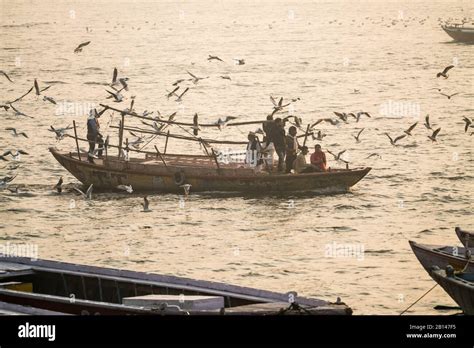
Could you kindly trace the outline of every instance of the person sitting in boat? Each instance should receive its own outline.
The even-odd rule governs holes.
[[[96,143],[98,144],[99,148],[98,153],[98,157],[102,157],[102,150],[104,142],[103,137],[99,131],[100,129],[100,125],[98,119],[100,116],[93,108],[89,114],[87,122],[87,139],[89,143],[88,161],[93,163],[93,158],[97,157],[94,154]]]
[[[306,156],[309,152],[308,147],[304,146],[302,146],[301,151],[294,161],[293,166],[294,172],[298,174],[303,173],[308,173],[317,171],[317,169],[314,165],[306,163]]]
[[[261,151],[262,147],[258,138],[254,132],[249,132],[248,137],[248,142],[246,150],[246,158],[245,163],[252,165],[250,166],[255,166],[259,164],[260,164],[261,158]]]
[[[286,165],[286,173],[290,173],[292,168],[293,168],[293,164],[297,156],[297,151],[302,148],[301,147],[298,142],[298,140],[296,136],[297,132],[297,128],[295,126],[291,126],[288,131],[288,135],[286,137],[286,159],[285,157]]]
[[[327,162],[325,154],[321,149],[321,145],[317,144],[315,146],[315,152],[311,155],[310,159],[310,163],[319,171],[326,171],[327,169]]]

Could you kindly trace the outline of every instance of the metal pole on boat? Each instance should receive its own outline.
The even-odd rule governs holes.
[[[308,123],[305,136],[303,144],[303,146],[305,146],[307,139],[310,127],[310,126]]]
[[[123,134],[124,126],[124,116],[126,116],[122,113],[121,117],[122,117],[121,121],[119,127],[120,125],[119,134],[119,144],[118,157],[120,160],[122,149]]]
[[[159,150],[155,144],[154,146],[156,151],[158,155],[162,161],[165,167],[167,167],[167,164],[165,160]]]
[[[170,133],[170,130],[167,131],[166,139],[165,143],[164,150],[163,154],[166,154],[168,142]]]
[[[219,163],[217,159],[217,155],[215,153],[214,149],[210,149],[212,150],[212,157],[213,157],[217,167],[217,171],[219,175],[220,173],[221,172]]]
[[[73,125],[74,129],[75,139],[77,149],[78,157],[79,161],[81,161],[80,149],[79,148],[77,132],[75,120],[73,120]]]

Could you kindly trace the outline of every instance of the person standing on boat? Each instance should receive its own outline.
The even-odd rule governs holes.
[[[286,143],[285,132],[281,118],[276,118],[274,122],[275,125],[273,131],[271,138],[275,148],[275,150],[278,156],[278,172],[284,172],[284,164],[286,148]]]
[[[315,146],[315,152],[311,155],[310,160],[311,164],[319,171],[326,171],[327,169],[327,162],[325,154],[321,149],[321,145],[317,144]]]
[[[293,162],[296,160],[297,156],[297,152],[301,147],[298,142],[296,135],[297,133],[297,129],[295,126],[291,126],[288,131],[288,135],[286,137],[286,173],[290,173],[292,168],[293,168]]]
[[[98,144],[100,149],[98,151],[98,157],[102,157],[102,148],[104,143],[103,138],[99,131],[100,129],[100,125],[98,119],[100,116],[95,109],[91,109],[87,122],[87,139],[89,143],[88,161],[93,163],[94,153],[96,143]]]

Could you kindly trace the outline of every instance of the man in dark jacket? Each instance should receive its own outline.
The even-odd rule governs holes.
[[[88,161],[93,163],[94,153],[96,142],[99,146],[98,157],[102,157],[103,138],[99,131],[100,127],[98,120],[99,115],[95,109],[90,111],[90,113],[87,122],[87,139],[89,142],[89,146]]]
[[[284,162],[285,158],[286,146],[285,132],[281,118],[276,118],[274,122],[275,127],[273,129],[271,138],[275,148],[277,154],[279,159],[278,164],[278,171],[283,172],[284,170]]]

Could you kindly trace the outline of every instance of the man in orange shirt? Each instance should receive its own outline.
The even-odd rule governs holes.
[[[316,145],[315,146],[315,152],[311,155],[310,160],[311,164],[319,171],[327,171],[326,167],[327,163],[325,153],[321,150],[321,146],[318,144]]]

